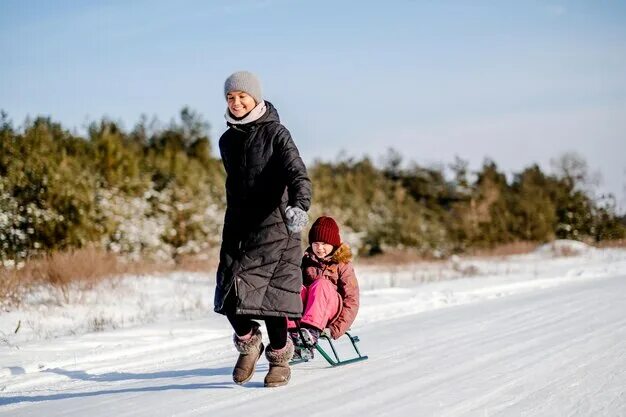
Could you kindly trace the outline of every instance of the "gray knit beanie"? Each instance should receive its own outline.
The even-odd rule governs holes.
[[[229,76],[226,80],[224,86],[224,93],[226,97],[229,92],[236,91],[242,91],[252,96],[257,104],[263,101],[260,81],[253,73],[246,71],[238,71]]]

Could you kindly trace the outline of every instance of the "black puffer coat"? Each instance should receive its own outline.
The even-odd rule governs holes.
[[[302,305],[300,295],[302,276],[300,267],[302,256],[300,233],[289,233],[286,225],[285,210],[287,206],[298,207],[305,211],[309,210],[311,198],[311,184],[303,162],[288,130],[280,123],[277,110],[267,101],[267,111],[259,120],[243,125],[229,125],[229,129],[220,138],[219,144],[222,160],[226,170],[226,187],[227,203],[215,294],[215,311],[224,314],[241,314],[257,316],[284,316],[294,318],[302,316]]]

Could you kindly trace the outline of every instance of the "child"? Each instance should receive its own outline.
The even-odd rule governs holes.
[[[349,245],[341,242],[338,225],[332,217],[320,217],[314,223],[309,232],[309,239],[310,247],[306,250],[302,262],[303,284],[301,295],[304,307],[304,311],[300,321],[301,331],[297,330],[295,322],[290,321],[288,325],[290,332],[290,336],[296,345],[302,345],[302,336],[307,344],[315,344],[323,330],[328,327],[332,338],[337,339],[345,333],[354,321],[359,307],[359,291],[358,284],[351,261],[352,257]],[[296,352],[296,357],[311,356],[312,350],[308,352]]]
[[[228,106],[225,117],[229,128],[219,140],[219,147],[226,174],[226,208],[215,294],[215,311],[227,316],[234,330],[233,341],[240,354],[233,371],[234,383],[242,384],[250,380],[264,348],[258,322],[252,319],[264,319],[270,340],[265,352],[270,365],[265,379],[265,386],[278,386],[287,384],[290,378],[289,362],[294,354],[294,346],[287,334],[287,317],[298,318],[302,312],[300,293],[302,282],[300,267],[301,255],[300,231],[306,226],[311,197],[311,184],[302,160],[289,132],[280,122],[277,111],[271,103],[263,99],[259,80],[252,73],[243,71],[232,74],[225,82],[224,91]]]

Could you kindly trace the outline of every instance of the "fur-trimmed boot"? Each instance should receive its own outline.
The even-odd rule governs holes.
[[[289,362],[292,358],[294,354],[294,346],[292,340],[288,336],[286,346],[279,350],[275,350],[268,346],[265,353],[267,359],[269,363],[269,370],[265,378],[264,383],[265,387],[276,387],[285,385],[289,382],[291,373]]]
[[[257,361],[258,361],[264,349],[262,341],[262,334],[257,323],[253,328],[250,335],[240,337],[235,334],[233,336],[233,341],[236,348],[240,354],[233,371],[233,381],[237,384],[241,385],[249,381],[252,377],[254,373]]]

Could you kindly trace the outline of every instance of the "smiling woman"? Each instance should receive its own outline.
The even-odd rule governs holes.
[[[253,97],[242,91],[234,91],[227,94],[228,107],[233,116],[238,118],[242,118],[246,115],[256,107],[256,103]]]
[[[280,122],[278,113],[271,103],[263,100],[260,82],[254,74],[242,70],[231,75],[225,82],[224,91],[228,107],[225,117],[229,128],[220,138],[219,147],[226,173],[226,188],[227,202],[215,294],[215,311],[227,316],[235,332],[233,336],[234,344],[240,354],[233,372],[233,381],[238,384],[247,383],[252,377],[258,360],[264,350],[271,367],[265,379],[265,386],[278,386],[287,384],[291,374],[289,364],[295,349],[287,334],[287,318],[299,318],[302,312],[300,293],[302,278],[299,266],[302,255],[300,233],[308,221],[307,214],[311,199],[311,184],[303,162],[289,132]],[[259,324],[252,319],[265,319],[270,342],[265,350]]]

